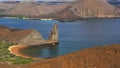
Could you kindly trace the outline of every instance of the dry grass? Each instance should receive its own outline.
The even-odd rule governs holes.
[[[0,67],[1,68],[119,68],[120,66],[120,45],[118,44],[115,45],[103,46],[100,47],[90,48],[80,51],[69,54],[62,56],[57,57],[55,58],[43,60],[38,60],[40,61],[27,65],[28,64],[24,65],[10,65],[10,66],[6,64],[5,66],[5,64],[1,64]]]

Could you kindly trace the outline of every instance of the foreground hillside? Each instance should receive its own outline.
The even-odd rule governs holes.
[[[87,18],[102,17],[115,17],[114,7],[107,2],[107,0],[77,0],[77,1],[75,0],[75,1],[59,4],[55,5],[45,4],[39,4],[39,5],[35,3],[31,2],[21,2],[16,4],[12,4],[15,6],[13,7],[14,6],[8,7],[7,6],[8,10],[7,11],[6,8],[7,7],[2,7],[2,9],[5,9],[6,11],[6,13],[4,14],[11,15],[19,15],[26,16],[30,18],[40,19],[41,18],[50,18],[57,19],[55,18],[60,19],[70,19],[68,20],[73,19]],[[4,5],[2,4],[0,4],[0,5]]]
[[[116,44],[112,45],[105,46],[105,45],[100,47],[90,48],[80,51],[65,55],[58,57],[53,58],[44,60],[41,60],[35,63],[27,65],[12,65],[0,64],[0,68],[119,68],[120,66],[120,45],[118,44],[114,45]]]

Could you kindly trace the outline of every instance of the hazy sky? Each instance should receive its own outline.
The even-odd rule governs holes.
[[[0,0],[1,1],[32,1],[30,0]],[[36,1],[63,1],[61,0],[33,0]],[[63,0],[66,1],[74,1],[72,0]]]
[[[0,0],[1,1],[32,1],[30,0]],[[37,1],[61,1],[59,0],[34,0]],[[108,0],[111,1],[120,1],[120,0]],[[75,1],[73,0],[63,0],[66,1]]]

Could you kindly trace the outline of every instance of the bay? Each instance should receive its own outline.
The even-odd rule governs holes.
[[[0,25],[8,26],[13,28],[26,29],[35,29],[39,31],[43,36],[46,40],[47,39],[50,33],[51,29],[52,28],[54,23],[57,23],[59,27],[59,44],[53,47],[33,47],[24,49],[22,52],[30,56],[35,57],[41,57],[45,58],[50,57],[54,57],[58,56],[63,55],[74,52],[87,48],[89,48],[93,47],[106,45],[111,44],[120,44],[120,20],[119,18],[107,19],[94,19],[82,20],[78,20],[74,22],[60,22],[56,20],[32,20],[14,19],[0,18]]]

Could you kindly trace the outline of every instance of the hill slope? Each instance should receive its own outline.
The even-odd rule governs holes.
[[[10,65],[2,63],[0,63],[0,68],[119,68],[120,66],[120,45],[111,45],[107,46],[104,46],[92,48],[90,48],[80,51],[65,55],[54,58],[49,59],[41,60],[35,63],[26,65]]]
[[[54,5],[44,4],[38,5],[32,2],[22,2],[15,5],[15,7],[14,7],[9,10],[8,9],[6,14],[11,15],[21,15],[37,18],[54,18],[65,19],[78,18],[76,19],[83,18],[99,17],[114,17],[114,12],[113,14],[114,8],[112,5],[108,4],[106,0],[76,0],[78,1],[74,1],[61,4]]]
[[[97,16],[101,14],[105,15],[108,14],[112,14],[113,10],[113,7],[109,4],[108,4],[106,0],[79,0],[73,4],[72,5],[73,9],[74,8],[73,12],[74,11],[76,10],[76,13],[80,16],[91,16],[89,17],[93,16]],[[76,8],[77,9],[75,9],[75,8]]]

